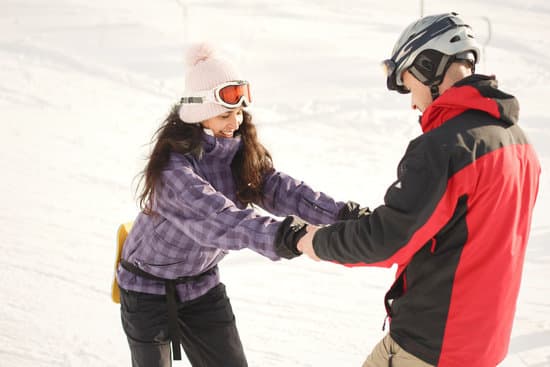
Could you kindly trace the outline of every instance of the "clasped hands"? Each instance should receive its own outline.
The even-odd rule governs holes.
[[[283,258],[290,259],[299,256],[303,253],[315,261],[321,260],[315,252],[313,245],[314,234],[322,227],[314,225],[308,223],[295,216],[290,215],[283,220],[277,232],[275,240],[275,251],[277,255]],[[337,216],[337,220],[343,220],[358,219],[365,216],[370,215],[370,211],[368,207],[362,208],[357,203],[349,201],[345,204],[339,212]]]
[[[277,255],[283,258],[290,259],[299,256],[304,253],[316,261],[320,260],[316,255],[313,248],[313,236],[319,227],[309,224],[297,217],[293,216],[287,216],[281,224],[277,232],[275,240],[275,250]]]
[[[303,222],[305,233],[300,239],[299,237],[296,246],[298,251],[305,254],[312,259],[316,261],[322,260],[316,255],[313,245],[313,239],[315,234],[321,227]],[[337,219],[340,220],[347,220],[358,219],[365,216],[370,215],[370,209],[367,207],[360,207],[360,205],[349,200],[342,208],[338,214]]]

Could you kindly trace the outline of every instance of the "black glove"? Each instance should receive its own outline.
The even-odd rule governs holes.
[[[275,238],[275,246],[276,254],[282,258],[291,259],[301,255],[301,252],[297,248],[297,243],[306,233],[306,229],[307,223],[295,216],[287,216],[280,225]]]
[[[348,201],[342,208],[338,213],[337,218],[339,220],[345,220],[358,219],[371,213],[370,209],[367,207],[361,208],[359,204],[352,201]]]

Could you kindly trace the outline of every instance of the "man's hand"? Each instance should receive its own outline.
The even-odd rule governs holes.
[[[313,237],[315,233],[319,228],[319,227],[311,225],[307,225],[306,228],[307,233],[298,241],[297,247],[298,251],[302,252],[312,259],[316,261],[322,260],[315,254],[313,247]]]

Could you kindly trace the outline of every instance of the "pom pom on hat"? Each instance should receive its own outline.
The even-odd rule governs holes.
[[[205,61],[212,57],[215,53],[213,48],[210,44],[206,43],[193,44],[195,45],[190,46],[186,53],[185,59],[187,67],[192,67],[196,65],[201,62]]]
[[[197,96],[198,92],[209,90],[225,82],[244,79],[231,62],[219,55],[211,45],[207,43],[199,43],[189,46],[185,55],[185,68],[186,72],[184,97],[190,97]],[[226,112],[228,109],[216,103],[211,102],[199,104],[181,104],[179,108],[179,116],[182,121],[188,123],[198,123]]]

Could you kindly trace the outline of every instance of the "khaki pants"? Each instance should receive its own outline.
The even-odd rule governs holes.
[[[391,367],[432,367],[434,366],[427,363],[407,352],[403,349],[387,334],[376,346],[361,367],[389,367],[389,359],[390,349],[393,354]]]

